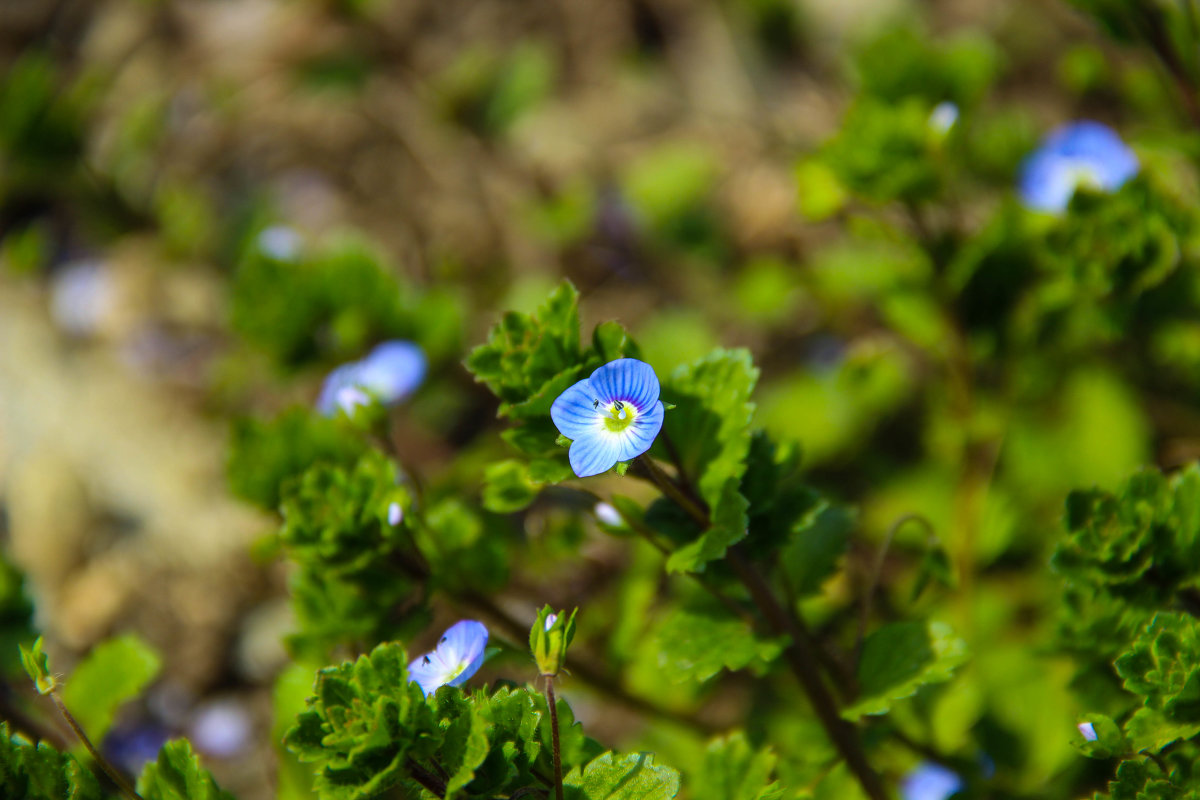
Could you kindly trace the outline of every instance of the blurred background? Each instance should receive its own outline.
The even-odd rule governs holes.
[[[387,336],[418,340],[430,360],[429,378],[392,417],[394,444],[405,462],[477,495],[482,464],[504,453],[494,400],[460,365],[505,309],[532,311],[563,276],[582,292],[583,329],[615,318],[636,337],[660,375],[719,346],[750,349],[761,370],[756,421],[780,438],[800,444],[807,482],[857,508],[862,543],[878,542],[902,514],[920,513],[932,523],[962,571],[960,594],[931,601],[967,640],[991,642],[951,697],[913,713],[937,721],[931,736],[955,749],[980,730],[1029,732],[1011,790],[1033,791],[1051,781],[1086,783],[1065,735],[1081,702],[1069,698],[1070,662],[1033,655],[1052,640],[1059,587],[1046,566],[1065,492],[1076,486],[1110,486],[1144,462],[1176,467],[1200,453],[1200,331],[1189,276],[1195,246],[1195,141],[1176,79],[1147,51],[1113,42],[1088,16],[1048,0],[8,0],[0,5],[0,533],[6,558],[23,574],[57,666],[68,667],[99,640],[136,630],[163,655],[163,672],[147,693],[120,716],[106,746],[131,764],[153,753],[166,734],[189,734],[224,787],[249,800],[274,796],[272,699],[294,625],[285,564],[264,544],[278,525],[274,492],[230,453],[264,419],[292,406],[312,407],[326,373]],[[1013,181],[1022,160],[1056,124],[1094,117],[1115,127],[1135,146],[1151,187],[1106,217],[1098,213],[1066,231],[1021,216]],[[555,543],[556,518],[536,505],[510,523],[534,544],[512,560],[508,599],[525,617],[542,597],[584,606],[594,630],[639,601],[612,578],[631,565],[622,542],[582,529]],[[630,691],[654,690],[651,614],[645,628],[619,628],[609,656],[626,667]],[[609,742],[672,749],[643,736],[635,716],[578,700],[591,734]],[[1064,267],[1052,281],[1040,264],[1115,262],[1150,274],[1123,282]],[[703,712],[718,728],[739,718],[737,691],[712,694]],[[839,582],[814,604],[817,616],[854,590]],[[12,603],[22,579],[9,565],[0,584]],[[850,563],[870,563],[874,546],[851,549]],[[696,689],[674,689],[678,705],[696,704]],[[25,692],[17,679],[5,690],[6,705]]]

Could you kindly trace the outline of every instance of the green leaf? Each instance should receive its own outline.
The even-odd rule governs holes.
[[[843,716],[852,720],[864,715],[887,713],[895,701],[912,695],[924,685],[949,680],[956,668],[967,659],[966,643],[954,636],[948,626],[937,622],[910,621],[888,624],[866,637],[857,671],[860,693],[856,702],[843,711]]]
[[[534,315],[508,312],[491,331],[487,343],[475,348],[466,360],[466,365],[478,381],[484,382],[502,401],[500,415],[521,418],[535,416],[527,406],[522,412],[514,409],[540,393],[548,395],[550,385],[557,389],[545,404],[545,412],[558,393],[571,385],[580,371],[582,358],[579,329],[578,293],[568,281],[563,281]]]
[[[507,460],[490,464],[485,471],[485,481],[482,500],[484,508],[495,513],[512,513],[524,509],[535,500],[543,485],[557,483],[575,476],[569,465],[562,457],[550,458],[537,458],[527,463],[515,460]]]
[[[367,449],[366,443],[348,427],[303,408],[291,408],[270,421],[241,419],[234,422],[227,472],[231,488],[235,494],[265,509],[273,511],[278,508],[284,484],[319,463],[350,465]]]
[[[680,610],[661,623],[658,638],[661,664],[669,680],[678,683],[686,680],[705,681],[723,669],[738,670],[751,666],[757,671],[761,671],[782,652],[787,639],[762,639],[756,636],[745,621],[714,611]]]
[[[1140,751],[1146,750],[1156,752],[1177,741],[1189,739],[1200,733],[1200,722],[1172,720],[1161,711],[1146,706],[1137,710],[1125,723],[1124,732],[1133,750]]]
[[[435,760],[447,774],[445,799],[450,800],[474,778],[476,768],[480,766],[489,753],[489,741],[487,733],[487,722],[459,690],[449,687],[442,687],[437,693],[435,701],[435,713],[443,738]]]
[[[44,742],[34,745],[11,732],[6,721],[0,721],[0,797],[22,800],[103,800],[107,797],[93,773],[70,754],[57,751]]]
[[[746,740],[745,735],[741,731],[713,740],[707,745],[703,764],[691,787],[690,796],[695,800],[777,800],[783,796],[785,789],[777,782],[772,782],[771,778],[777,758],[769,749],[755,751]]]
[[[303,761],[316,765],[316,788],[322,797],[364,800],[406,779],[409,754],[427,756],[435,754],[445,734],[417,684],[408,682],[407,658],[402,647],[392,643],[376,647],[369,655],[318,671],[314,697],[308,699],[308,709],[297,718],[297,724],[285,735],[285,745]]]
[[[1159,608],[1170,605],[1174,592],[1200,579],[1200,467],[1194,465],[1168,480],[1158,470],[1146,469],[1132,475],[1115,494],[1099,490],[1072,492],[1066,503],[1067,540],[1059,546],[1052,561],[1056,569],[1071,579],[1090,584],[1141,607]]]
[[[1111,800],[1199,800],[1200,792],[1183,790],[1163,775],[1159,766],[1150,760],[1125,760],[1117,769],[1116,780],[1110,782],[1108,786]],[[1106,800],[1102,795],[1096,794],[1097,800]]]
[[[564,795],[568,800],[669,800],[679,792],[680,780],[679,773],[669,767],[654,765],[654,755],[646,753],[619,755],[608,751],[590,762],[586,767],[573,770],[563,779]]]
[[[673,552],[667,561],[666,568],[668,572],[702,572],[707,562],[724,557],[727,548],[746,537],[749,503],[738,491],[737,482],[731,479],[726,485],[720,501],[714,508],[712,516],[713,525],[697,539]]]
[[[210,773],[201,766],[197,757],[186,740],[172,740],[163,746],[156,761],[147,763],[137,783],[137,790],[144,800],[233,800],[233,796],[219,787]]]
[[[1081,729],[1072,739],[1072,744],[1087,756],[1093,758],[1106,759],[1131,753],[1130,744],[1125,735],[1113,720],[1106,715],[1093,713],[1080,718],[1079,726],[1089,726],[1094,738],[1085,737]]]
[[[802,597],[818,593],[824,581],[834,574],[838,563],[847,550],[850,535],[855,523],[854,515],[846,509],[824,503],[815,509],[796,526],[779,556],[780,565],[797,595]]]
[[[486,468],[482,501],[484,508],[495,513],[510,513],[522,510],[535,500],[540,487],[531,479],[528,466],[524,462],[513,460],[506,460],[491,464]]]
[[[1127,652],[1116,659],[1114,665],[1127,690],[1142,697],[1144,706],[1129,723],[1128,732],[1136,743],[1152,742],[1160,747],[1176,738],[1189,738],[1200,731],[1200,622],[1185,613],[1158,613],[1139,635]]]
[[[93,743],[101,741],[113,722],[116,711],[124,703],[138,696],[159,673],[163,662],[158,652],[135,635],[130,634],[106,641],[96,646],[76,668],[62,691],[62,699]]]
[[[48,658],[43,649],[43,638],[39,636],[30,647],[20,646],[20,651],[22,664],[27,674],[34,683],[39,693],[44,695],[53,692],[58,686],[57,678],[49,671]]]
[[[728,547],[747,536],[748,504],[739,491],[741,479],[746,472],[752,434],[750,426],[755,406],[749,400],[759,374],[746,350],[718,350],[699,361],[676,369],[664,391],[680,407],[665,418],[664,430],[677,447],[684,468],[695,480],[700,494],[711,510],[712,525],[698,540],[676,552],[667,564],[670,571],[700,571],[707,562],[722,557]]]

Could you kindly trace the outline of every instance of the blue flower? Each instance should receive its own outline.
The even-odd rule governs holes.
[[[908,773],[901,781],[900,792],[902,800],[944,800],[963,790],[965,785],[957,773],[941,765],[926,761]]]
[[[425,356],[419,345],[401,339],[381,343],[362,359],[339,366],[327,376],[317,402],[318,412],[331,417],[340,409],[350,416],[357,407],[368,405],[373,397],[385,405],[393,405],[411,394],[423,382],[427,367]]]
[[[472,620],[462,620],[449,628],[441,638],[435,650],[413,660],[408,667],[410,680],[417,682],[424,694],[428,696],[444,685],[459,686],[477,672],[483,662],[489,632],[482,623]]]
[[[1076,189],[1082,186],[1102,192],[1113,192],[1138,173],[1139,163],[1134,153],[1111,128],[1094,121],[1079,121],[1059,128],[1044,140],[1039,148],[1025,159],[1020,170],[1018,189],[1023,202],[1032,209],[1060,214],[1066,209]]]
[[[662,427],[665,408],[659,399],[660,385],[653,369],[647,364],[636,359],[622,358],[601,366],[587,379],[580,381],[562,393],[552,404],[551,416],[559,431],[572,441],[569,452],[570,465],[577,476],[586,477],[603,473],[619,462],[632,459],[648,450]]]

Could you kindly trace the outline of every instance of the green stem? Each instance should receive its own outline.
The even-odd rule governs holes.
[[[143,800],[133,787],[119,770],[100,754],[81,727],[55,692],[51,691],[49,695],[64,719],[75,734],[88,751],[96,763],[113,782],[123,794],[131,800]]]
[[[554,769],[554,784],[556,800],[564,800],[558,719],[556,704],[556,698],[553,686],[553,676],[546,675],[546,695],[550,713],[552,746]]]

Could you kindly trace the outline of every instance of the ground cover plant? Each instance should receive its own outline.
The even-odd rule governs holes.
[[[1190,0],[842,5],[788,0],[477,3],[359,0],[205,4],[166,0],[12,14],[0,56],[0,797],[24,800],[365,800],[369,798],[662,799],[1200,798],[1200,181],[1200,10]]]

